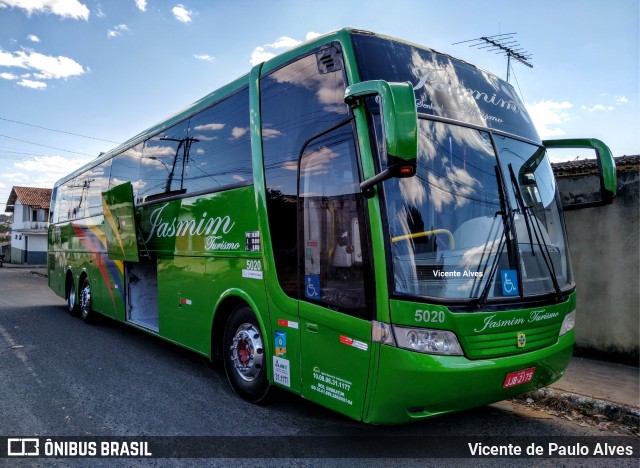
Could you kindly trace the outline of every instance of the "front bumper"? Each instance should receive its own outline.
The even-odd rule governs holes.
[[[463,356],[441,356],[418,353],[390,346],[381,345],[376,385],[364,418],[366,422],[381,424],[395,424],[408,422],[480,406],[510,398],[549,385],[562,377],[572,355],[575,334],[573,330],[559,338],[555,344],[532,352],[492,359],[470,360]],[[535,373],[531,382],[505,389],[501,388],[508,373],[534,367]]]

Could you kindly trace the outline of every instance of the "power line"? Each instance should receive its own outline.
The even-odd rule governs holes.
[[[46,145],[33,142],[12,137],[2,134],[0,134],[0,137],[2,137],[21,142],[39,146],[48,148],[56,150],[80,155],[84,156],[95,157],[95,155],[92,155],[64,149]]]
[[[13,120],[0,117],[0,121],[1,120],[9,122],[28,126],[45,130],[60,133],[76,136],[89,139],[107,142],[117,144],[121,143],[120,142],[89,136],[84,135],[71,132],[63,131],[32,124],[27,123]]]

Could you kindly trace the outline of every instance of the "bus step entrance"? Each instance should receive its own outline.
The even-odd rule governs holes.
[[[133,263],[126,262],[126,271],[128,298],[127,321],[156,332],[159,331],[157,292],[157,272],[156,261],[141,257],[139,262]]]

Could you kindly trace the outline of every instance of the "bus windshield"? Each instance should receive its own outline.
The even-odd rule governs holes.
[[[395,293],[448,299],[513,298],[550,293],[571,286],[571,277],[557,191],[550,165],[544,151],[537,146],[484,131],[421,118],[419,122],[419,148],[417,174],[413,178],[391,179],[383,184],[392,258]]]

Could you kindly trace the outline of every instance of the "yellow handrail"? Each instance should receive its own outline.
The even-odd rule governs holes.
[[[417,238],[424,237],[435,234],[446,234],[449,239],[449,245],[450,249],[455,249],[455,243],[453,235],[449,230],[445,229],[433,229],[435,230],[425,231],[410,234],[393,237],[391,240],[393,244],[394,243],[404,240],[414,239]]]

